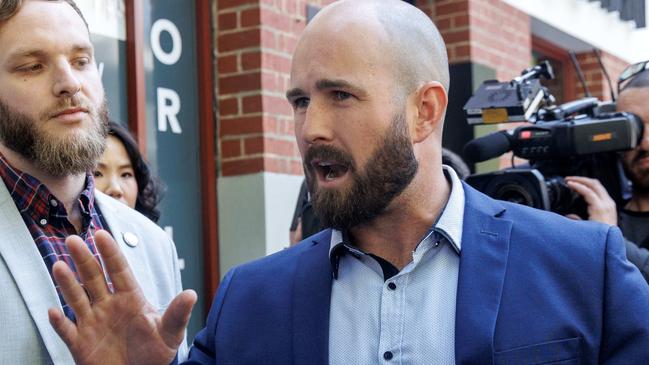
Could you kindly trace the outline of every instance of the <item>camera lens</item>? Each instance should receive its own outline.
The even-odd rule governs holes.
[[[546,178],[546,185],[549,199],[552,210],[560,214],[573,213],[575,203],[579,196],[571,189],[567,186],[563,177],[559,176],[554,176],[552,177]]]
[[[497,199],[508,201],[515,203],[529,206],[533,207],[535,206],[534,199],[530,193],[521,186],[513,184],[504,184],[499,187],[494,193],[493,197]]]

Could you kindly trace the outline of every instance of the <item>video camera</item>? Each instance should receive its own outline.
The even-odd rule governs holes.
[[[514,156],[529,160],[529,165],[522,167],[514,167],[490,173],[469,176],[466,182],[489,196],[563,214],[573,213],[587,219],[587,206],[581,197],[570,189],[564,182],[564,176],[584,176],[598,179],[618,205],[624,200],[624,189],[627,185],[617,151],[633,149],[639,144],[643,133],[643,124],[637,116],[629,113],[615,112],[615,105],[611,103],[601,103],[596,98],[588,97],[561,105],[555,105],[555,99],[540,82],[540,76],[550,80],[554,77],[551,66],[547,61],[526,70],[511,82],[485,81],[464,107],[468,122],[472,125],[514,122],[530,122],[512,130],[495,132],[471,141],[464,147],[464,157],[469,162],[479,162],[500,156],[511,150]]]

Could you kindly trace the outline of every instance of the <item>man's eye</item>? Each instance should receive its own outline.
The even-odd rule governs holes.
[[[103,175],[100,171],[96,170],[93,174],[95,178],[102,177],[103,177]]]
[[[19,68],[18,71],[26,73],[36,73],[43,69],[44,66],[42,64],[38,63],[33,63],[35,64],[30,64]]]
[[[343,101],[352,97],[353,96],[349,93],[342,91],[334,91],[334,98],[338,101]]]
[[[301,97],[296,99],[293,101],[294,108],[299,109],[308,107],[310,100],[310,99],[305,97]]]
[[[72,64],[78,68],[83,68],[90,64],[90,60],[88,58],[84,57],[76,59],[75,59]]]

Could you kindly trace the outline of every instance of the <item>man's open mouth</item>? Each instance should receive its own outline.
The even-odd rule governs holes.
[[[327,181],[331,181],[344,176],[349,169],[346,165],[330,161],[321,161],[315,160],[311,162],[312,168],[317,172],[319,179]]]

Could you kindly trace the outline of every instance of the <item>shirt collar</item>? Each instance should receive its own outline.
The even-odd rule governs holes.
[[[10,165],[4,156],[0,152],[0,175],[10,193],[17,207],[21,213],[26,212],[37,222],[44,217],[49,217],[51,213],[60,216],[67,216],[62,203],[51,193],[47,187],[36,178]],[[85,178],[84,188],[79,197],[80,209],[85,222],[90,217],[94,207],[95,196],[94,195],[94,178],[89,172]]]
[[[461,253],[461,243],[462,235],[465,200],[464,190],[461,182],[455,171],[447,165],[443,165],[444,174],[447,180],[450,184],[451,191],[446,204],[437,220],[428,232],[424,235],[424,239],[430,236],[431,232],[440,235],[449,242],[458,255]],[[329,256],[334,277],[336,280],[339,266],[340,257],[346,253],[350,253],[354,255],[362,255],[364,253],[351,245],[346,232],[333,229],[330,242]]]

